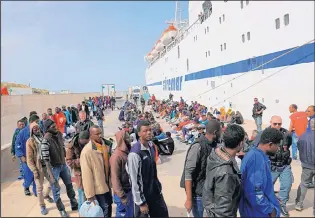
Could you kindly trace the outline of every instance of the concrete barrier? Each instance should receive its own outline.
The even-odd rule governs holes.
[[[81,102],[85,98],[92,96],[99,96],[100,93],[95,92],[93,93],[64,94],[46,95],[31,95],[9,96],[1,96],[1,148],[7,144],[12,140],[12,136],[15,129],[17,120],[24,116],[29,117],[29,113],[32,111],[36,111],[39,115],[42,113],[47,111],[47,108],[51,108],[54,110],[55,107],[64,105],[68,106],[71,104],[77,104]]]

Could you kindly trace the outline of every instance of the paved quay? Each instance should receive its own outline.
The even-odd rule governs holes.
[[[184,189],[180,188],[179,184],[182,172],[185,157],[188,146],[175,140],[175,145],[176,147],[173,155],[169,157],[163,156],[161,157],[162,163],[158,165],[158,176],[162,184],[164,197],[169,210],[169,214],[172,218],[176,216],[187,217],[184,207],[185,197],[185,193]],[[1,196],[2,200],[1,205],[1,216],[8,217],[43,217],[40,213],[38,203],[38,199],[33,196],[25,196],[23,192],[22,181],[12,181],[5,184],[1,183]],[[294,210],[294,200],[296,196],[297,189],[300,182],[301,168],[299,161],[292,161],[292,170],[295,178],[290,195],[290,200],[287,205],[290,212],[291,217],[312,217],[312,210],[314,189],[309,189],[304,203],[305,210],[298,212]],[[113,136],[118,129],[117,127],[121,125],[117,118],[120,111],[116,110],[107,114],[104,124],[105,134],[107,136]],[[77,217],[79,216],[77,211],[71,213],[70,203],[65,191],[65,187],[60,180],[60,182],[62,189],[61,199],[62,198],[70,217]],[[47,203],[47,209],[50,211],[46,217],[59,217],[59,214],[54,203]],[[254,122],[248,121],[243,126],[249,135],[255,127]],[[163,120],[157,119],[164,130],[169,130],[168,124]],[[279,190],[278,181],[275,186],[275,190]],[[115,210],[115,204],[113,204],[113,217]]]

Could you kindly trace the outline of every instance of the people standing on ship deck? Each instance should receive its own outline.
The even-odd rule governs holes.
[[[128,156],[127,167],[127,171],[129,175],[131,183],[132,189],[133,200],[135,205],[134,212],[134,217],[169,217],[167,206],[164,200],[162,192],[162,186],[157,176],[157,170],[155,157],[156,155],[155,147],[151,140],[152,140],[152,129],[150,123],[147,121],[140,121],[137,126],[137,130],[139,137],[138,142],[132,146],[131,150]]]
[[[129,177],[126,170],[126,166],[128,155],[130,151],[131,147],[131,139],[129,133],[124,130],[122,130],[116,133],[116,139],[117,145],[115,151],[111,157],[110,156],[110,161],[111,179],[114,196],[114,201],[117,206],[116,209],[116,217],[133,217],[133,200],[131,190],[131,185],[129,181]]]
[[[30,137],[27,141],[26,144],[27,160],[27,164],[33,174],[37,189],[37,193],[40,207],[41,214],[44,215],[48,214],[48,210],[46,209],[46,205],[44,201],[46,199],[49,203],[53,203],[54,201],[49,195],[50,191],[51,193],[51,188],[49,184],[47,186],[45,192],[44,190],[44,186],[45,170],[42,161],[40,152],[38,152],[42,150],[39,147],[43,139],[43,136],[39,126],[36,122],[32,122],[30,125]]]
[[[15,145],[16,140],[17,136],[21,130],[25,127],[26,123],[22,120],[23,118],[17,121],[17,128],[15,130],[12,138],[11,151],[12,160],[14,161],[16,160]],[[19,164],[20,174],[18,178],[18,180],[24,179],[23,178],[23,171],[22,164],[21,160],[19,160]],[[26,116],[25,118],[27,119]]]
[[[213,150],[210,154],[207,160],[207,169],[206,178],[203,189],[202,200],[206,215],[206,217],[236,217],[240,199],[241,191],[241,177],[240,170],[235,160],[236,154],[242,150],[245,142],[245,130],[241,126],[234,124],[230,124],[226,129],[223,135],[224,145]]]
[[[52,172],[55,180],[58,182],[60,177],[65,185],[68,198],[69,198],[72,211],[77,210],[78,206],[77,200],[75,198],[75,192],[72,185],[71,176],[69,169],[66,164],[65,159],[65,151],[64,140],[61,133],[57,128],[55,122],[49,119],[45,122],[45,126],[46,132],[44,136],[44,140],[42,141],[41,146],[42,150],[48,150],[49,163],[52,167]],[[54,201],[59,212],[62,217],[69,217],[62,202],[60,195],[60,187],[55,185],[56,184],[51,184],[53,195]]]
[[[89,202],[94,202],[96,199],[104,213],[104,217],[111,217],[112,211],[112,197],[110,183],[110,167],[109,169],[110,148],[101,136],[102,132],[99,126],[95,125],[89,129],[90,135],[90,140],[88,144],[86,144],[81,153],[80,158],[80,162],[82,174],[82,179],[84,191],[86,197]]]
[[[274,155],[270,153],[269,157],[271,164],[271,168],[272,178],[274,185],[279,177],[280,183],[280,188],[279,195],[281,214],[284,216],[289,216],[286,206],[287,201],[289,200],[289,196],[291,189],[293,181],[293,174],[291,169],[291,165],[292,159],[290,153],[290,147],[292,144],[292,137],[290,132],[286,129],[282,127],[282,120],[280,116],[273,116],[270,121],[270,128],[274,128],[280,131],[283,135],[283,139],[279,145],[279,149]],[[254,145],[258,144],[262,134],[261,133],[255,138]]]
[[[297,194],[297,196],[295,201],[296,205],[295,208],[298,212],[303,210],[303,202],[305,198],[309,184],[311,184],[315,177],[315,145],[314,141],[315,137],[315,119],[311,119],[310,124],[310,126],[311,130],[303,134],[299,139],[298,143],[298,147],[300,155],[300,159],[302,167],[301,182],[298,189]],[[313,205],[313,216],[315,216],[315,195],[312,196],[314,196]]]
[[[16,156],[21,160],[24,178],[23,187],[24,185],[24,191],[25,195],[30,196],[31,194],[30,190],[29,189],[30,185],[33,184],[33,192],[36,197],[37,193],[36,186],[34,179],[34,176],[32,172],[27,165],[26,144],[26,143],[30,136],[30,127],[29,125],[30,124],[34,122],[38,123],[39,122],[39,118],[36,114],[32,114],[29,119],[29,124],[19,132],[16,138],[15,144],[15,148]]]
[[[221,135],[221,126],[219,122],[215,120],[210,120],[206,126],[206,134],[204,135],[202,134],[189,148],[186,155],[183,173],[181,178],[180,185],[183,188],[185,188],[186,196],[185,207],[188,212],[192,211],[194,217],[202,217],[204,208],[202,202],[202,194],[204,185],[206,178],[207,159],[211,152],[211,150],[217,146],[217,143]]]
[[[253,115],[251,116],[254,118],[256,126],[257,126],[257,131],[261,132],[262,130],[262,121],[263,111],[266,110],[266,106],[259,102],[258,99],[259,98],[254,98],[254,103],[252,111]]]
[[[298,137],[299,137],[306,131],[308,123],[307,114],[306,112],[298,112],[297,110],[298,108],[296,104],[293,104],[289,106],[289,110],[291,114],[290,119],[291,120],[289,130],[292,134],[292,158],[295,160],[297,160],[297,145]]]

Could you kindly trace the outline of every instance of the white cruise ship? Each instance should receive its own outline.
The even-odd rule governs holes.
[[[145,57],[148,63],[145,74],[147,86],[150,94],[154,94],[159,99],[166,99],[171,92],[176,100],[181,96],[187,101],[195,100],[209,107],[218,108],[222,106],[229,107],[241,111],[245,119],[252,119],[253,98],[257,97],[268,109],[264,112],[263,123],[269,123],[271,115],[280,115],[283,119],[283,127],[288,128],[289,124],[289,105],[293,103],[298,105],[299,109],[304,111],[310,105],[314,104],[314,1],[228,1],[189,1],[189,21],[182,21],[178,15],[181,2],[176,2],[176,14],[174,22],[166,29],[149,54]]]

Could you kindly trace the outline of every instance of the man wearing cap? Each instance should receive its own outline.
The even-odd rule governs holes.
[[[87,131],[83,131],[78,134],[76,134],[73,138],[66,146],[66,161],[68,166],[73,170],[75,178],[75,183],[77,187],[78,191],[78,208],[80,209],[81,206],[86,199],[84,194],[82,180],[81,171],[80,158],[81,152],[84,147],[89,141],[89,132]]]
[[[75,192],[72,184],[71,177],[69,169],[66,164],[65,159],[65,153],[64,140],[61,133],[58,130],[55,123],[52,120],[48,119],[45,123],[46,132],[44,136],[44,139],[41,144],[44,146],[49,148],[48,150],[49,162],[52,167],[52,171],[54,178],[58,181],[60,176],[62,178],[64,185],[65,183],[67,195],[70,200],[71,207],[73,211],[78,209],[78,204],[75,198]],[[54,200],[59,211],[62,217],[69,217],[65,210],[65,207],[61,200],[60,195],[60,187],[58,187],[54,184],[51,184],[52,188]]]
[[[185,188],[186,194],[186,201],[184,205],[188,212],[192,211],[194,217],[202,217],[203,213],[202,196],[203,188],[206,177],[207,158],[210,154],[212,149],[216,147],[221,135],[221,127],[219,122],[215,120],[210,120],[206,126],[206,134],[199,137],[189,148],[186,155],[183,173],[180,183],[180,187]]]
[[[24,177],[24,184],[23,182],[25,196],[26,195],[30,197],[31,193],[29,190],[30,185],[33,184],[33,192],[35,196],[37,195],[36,186],[34,181],[34,177],[32,172],[27,165],[26,158],[26,143],[30,136],[30,127],[28,124],[26,127],[21,130],[18,134],[16,138],[15,145],[15,153],[17,157],[21,160]],[[39,122],[39,118],[36,114],[32,114],[29,120],[30,124],[34,122],[37,123]]]

